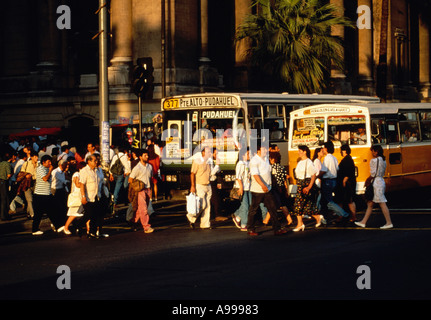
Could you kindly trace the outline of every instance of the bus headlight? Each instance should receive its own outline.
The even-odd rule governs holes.
[[[177,182],[177,176],[175,175],[166,175],[166,181],[169,182]]]
[[[224,177],[224,181],[228,182],[235,181],[236,177],[235,175],[225,175]]]

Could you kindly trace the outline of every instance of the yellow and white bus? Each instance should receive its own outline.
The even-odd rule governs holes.
[[[294,170],[296,166],[297,150],[298,145],[308,145],[313,156],[315,148],[322,146],[325,141],[333,141],[335,148],[334,156],[341,160],[339,147],[344,144],[349,144],[351,149],[351,155],[354,160],[357,174],[357,193],[362,194],[364,190],[364,183],[369,174],[369,162],[371,158],[370,148],[372,144],[380,144],[383,148],[387,163],[386,178],[387,192],[431,185],[431,103],[372,103],[347,105],[339,104],[325,104],[312,106],[293,111],[290,115],[289,144],[289,175],[294,178]],[[295,183],[295,179],[291,179],[292,187]],[[363,137],[358,134],[365,130]]]
[[[258,139],[265,135],[269,138],[269,143],[276,144],[281,151],[282,163],[288,166],[288,135],[289,115],[291,111],[312,105],[326,103],[334,104],[339,103],[347,104],[354,103],[379,103],[379,99],[375,97],[340,95],[245,93],[203,93],[169,97],[162,99],[161,104],[163,115],[163,130],[162,139],[165,144],[163,150],[161,171],[166,186],[170,189],[188,189],[190,185],[190,169],[193,157],[202,145],[209,145],[216,148],[220,159],[221,175],[223,179],[223,188],[231,188],[235,174],[235,168],[239,149],[250,145],[250,141],[254,138]]]

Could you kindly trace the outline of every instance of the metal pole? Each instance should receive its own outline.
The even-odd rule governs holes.
[[[142,148],[142,99],[140,95],[138,98],[139,117],[139,136],[139,148]]]
[[[99,7],[98,11],[99,23],[99,123],[100,143],[102,159],[105,163],[109,163],[109,120],[108,111],[109,97],[108,74],[107,64],[108,48],[108,37],[107,14],[106,0],[99,0]]]
[[[163,99],[166,95],[165,75],[166,71],[165,50],[165,0],[161,0],[161,81],[162,93],[162,97]]]

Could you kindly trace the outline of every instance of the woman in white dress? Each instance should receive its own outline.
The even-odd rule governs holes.
[[[362,220],[358,222],[355,222],[355,224],[361,227],[365,227],[368,220],[372,212],[373,207],[374,203],[378,203],[380,206],[387,224],[379,228],[386,229],[393,228],[389,210],[386,204],[387,200],[385,196],[385,185],[384,176],[386,169],[386,163],[382,147],[379,145],[375,145],[370,148],[373,158],[370,162],[370,176],[368,179],[375,177],[373,183],[374,196],[373,200],[367,202],[367,209],[364,216]]]
[[[76,206],[70,207],[69,206],[67,214],[68,218],[65,225],[64,229],[64,233],[68,235],[72,234],[70,233],[72,232],[68,229],[73,220],[78,217],[82,217],[84,211],[82,203],[80,206]],[[80,189],[79,174],[79,170],[86,166],[86,162],[82,162],[77,164],[77,170],[72,176],[71,190],[71,194],[75,193],[74,192],[78,193],[78,197],[80,198],[81,196]]]

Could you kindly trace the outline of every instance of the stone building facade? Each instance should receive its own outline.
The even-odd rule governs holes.
[[[109,81],[109,119],[129,118],[138,113],[137,99],[131,90],[132,70],[138,58],[151,56],[154,69],[154,97],[144,102],[144,113],[160,111],[160,99],[164,96],[194,92],[259,90],[255,86],[244,54],[248,44],[233,45],[235,28],[247,14],[253,13],[250,0],[108,0],[110,30],[108,75]],[[85,128],[98,125],[99,102],[98,89],[98,40],[93,38],[99,31],[97,14],[98,1],[62,0],[24,0],[20,1],[4,1],[0,17],[0,121],[0,135],[22,131],[32,127],[65,127],[79,133]],[[407,0],[327,0],[339,7],[340,13],[356,21],[360,15],[356,10],[360,5],[370,7],[371,29],[335,29],[331,31],[344,38],[345,71],[332,71],[330,92],[378,95],[385,101],[419,101],[428,99],[430,95],[429,17],[423,14],[423,4]],[[68,5],[71,13],[71,29],[59,29],[56,24],[60,15],[56,9],[61,5]]]

